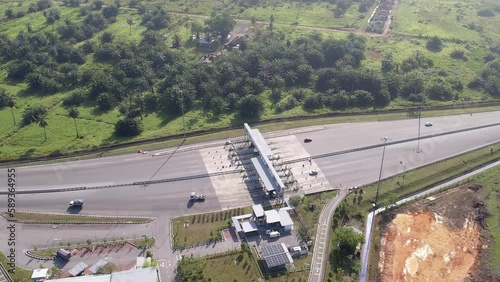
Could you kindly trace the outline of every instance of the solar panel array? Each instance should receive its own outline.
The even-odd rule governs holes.
[[[278,266],[282,266],[291,263],[289,259],[289,256],[285,253],[282,253],[274,255],[267,257],[265,257],[266,265],[267,263],[268,268],[272,268]]]
[[[282,266],[293,262],[293,261],[286,248],[287,247],[282,244],[275,244],[277,245],[272,245],[262,248],[262,254],[268,268],[272,268],[278,266]]]

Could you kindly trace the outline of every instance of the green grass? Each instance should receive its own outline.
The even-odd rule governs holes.
[[[14,274],[10,273],[9,274],[11,278],[15,281],[20,281],[24,282],[27,281],[31,281],[32,270],[26,270],[22,268],[16,266],[15,269]],[[11,268],[7,265],[8,261],[4,254],[0,251],[0,263],[4,266],[7,271]],[[21,253],[23,252],[18,252],[17,255],[25,255]]]
[[[24,83],[10,85],[6,81],[6,65],[1,65],[0,70],[0,86],[17,95],[18,107],[13,110],[18,124],[14,126],[9,107],[0,111],[0,120],[5,121],[0,123],[0,159],[4,160],[65,154],[77,151],[90,150],[103,146],[126,142],[153,139],[182,133],[182,118],[178,116],[170,116],[156,113],[145,116],[143,122],[145,130],[140,136],[129,139],[118,138],[113,135],[114,124],[122,117],[116,109],[106,112],[97,111],[94,104],[89,103],[79,108],[80,116],[77,121],[82,138],[77,139],[72,119],[66,118],[66,111],[60,103],[68,93],[60,93],[49,96],[42,96],[24,93],[28,85]],[[276,20],[276,30],[282,31],[292,40],[298,36],[310,33],[315,29],[325,36],[343,38],[347,34],[329,31],[324,27],[363,26],[369,14],[359,18],[356,3],[349,9],[344,17],[335,20],[332,12],[336,5],[317,3],[297,6],[296,2],[284,3],[275,0],[266,2],[266,10],[262,7],[243,9],[232,3],[225,3],[224,7],[238,17],[245,18],[256,17],[266,22],[272,13]],[[471,43],[464,46],[446,41],[443,51],[436,53],[428,52],[425,48],[425,40],[402,37],[394,37],[382,38],[376,37],[368,40],[367,60],[362,63],[369,68],[380,68],[380,55],[391,52],[397,63],[412,55],[416,49],[433,60],[437,68],[441,68],[448,72],[448,77],[460,79],[465,86],[483,66],[482,58],[485,53],[485,44]],[[45,25],[45,19],[41,12],[28,15],[22,18],[8,21],[2,19],[1,32],[13,37],[29,22],[34,30],[51,30],[67,18],[76,22],[80,21],[78,9],[61,6],[55,1],[54,6],[61,10],[61,20],[51,26]],[[144,28],[140,23],[141,16],[133,9],[121,9],[115,23],[110,24],[105,31],[115,34],[115,41],[138,41]],[[215,118],[198,109],[186,113],[187,132],[225,128],[242,122],[233,114],[225,115]],[[48,140],[44,140],[43,130],[36,124],[20,127],[19,122],[25,107],[42,103],[50,108],[47,118],[47,130]],[[217,7],[222,7],[222,1],[200,1],[189,0],[185,1],[170,1],[165,7],[170,11],[183,12],[189,6],[189,12],[207,15]],[[299,107],[279,114],[275,113],[265,91],[261,96],[267,105],[261,119],[266,119],[306,115],[310,116],[331,112],[325,108],[309,112]],[[193,20],[184,15],[172,14],[172,23],[170,27],[159,32],[163,34],[179,33],[185,42],[191,32],[185,26]],[[465,88],[459,95],[459,101],[477,101],[492,99],[488,95]],[[465,62],[450,59],[449,54],[456,49],[465,49],[469,60]],[[27,10],[29,3],[23,0],[21,8],[10,2],[0,3],[0,7]],[[395,99],[386,109],[392,109],[410,106],[408,102]],[[178,51],[193,59],[198,56],[192,45]],[[92,56],[88,56],[83,68],[95,67]],[[107,153],[133,152],[135,147]],[[133,19],[132,34],[126,21],[129,17]],[[485,26],[492,25],[496,19],[484,19]],[[211,136],[192,139],[195,140],[214,140]],[[147,5],[158,3],[165,5],[164,1],[148,1]],[[402,15],[409,9],[403,0]],[[432,105],[450,104],[453,102],[431,102]],[[167,146],[175,146],[179,142],[169,141]],[[92,38],[97,43],[100,32]],[[353,118],[352,121],[363,121],[365,118]],[[161,148],[162,143],[150,148]],[[299,26],[289,24],[294,22],[298,22]],[[266,24],[262,24],[259,28],[266,28]],[[287,128],[279,124],[276,128]],[[448,2],[439,5],[452,5]],[[109,5],[114,1],[106,0]],[[320,120],[310,124],[319,124]],[[128,3],[121,3],[125,8]],[[300,123],[293,122],[286,126]],[[167,45],[172,41],[170,36]]]
[[[231,227],[231,217],[233,216],[251,213],[251,208],[246,207],[244,208],[239,208],[217,212],[179,217],[172,219],[173,231],[173,245],[176,247],[183,247],[195,244],[208,242],[213,240],[217,240],[221,239],[221,234],[220,229]]]
[[[205,277],[211,277],[212,281],[233,281],[236,279],[241,282],[248,281],[258,281],[260,277],[257,267],[254,261],[247,253],[242,251],[238,252],[232,252],[227,255],[207,258],[206,264],[204,269]]]
[[[13,218],[9,216],[6,212],[1,212],[2,216],[9,219],[25,223],[63,223],[80,222],[84,224],[105,223],[115,223],[119,224],[134,223],[145,223],[153,220],[150,218],[140,218],[118,217],[105,217],[93,216],[75,215],[53,214],[34,213],[20,212],[16,212]]]
[[[455,38],[471,42],[476,41],[480,41],[485,36],[498,38],[499,32],[491,28],[500,24],[500,17],[487,18],[477,16],[477,10],[490,6],[491,8],[496,2],[492,0],[485,1],[480,3],[472,0],[465,0],[461,1],[451,0],[437,2],[430,0],[403,0],[399,1],[394,12],[395,16],[393,23],[393,29],[394,33],[417,36],[437,36],[450,39]],[[463,26],[472,23],[485,27],[483,34]]]

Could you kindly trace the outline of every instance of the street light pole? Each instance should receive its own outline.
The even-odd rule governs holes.
[[[419,145],[420,139],[421,121],[421,117],[422,109],[424,100],[424,96],[422,93],[422,99],[420,105],[419,115],[418,120],[418,133],[417,144],[417,148],[416,152],[419,153],[420,153],[420,149]]]
[[[405,175],[406,169],[406,165],[401,161],[400,160],[400,164],[403,165],[404,169],[402,177],[403,177],[402,184],[401,188],[402,187],[404,186]]]
[[[380,169],[378,182],[377,185],[375,201],[374,203],[376,207],[377,205],[377,204],[379,192],[380,183],[382,174],[384,159],[385,155],[386,143],[388,139],[388,137],[385,137],[381,140],[384,141],[383,151],[381,163]]]

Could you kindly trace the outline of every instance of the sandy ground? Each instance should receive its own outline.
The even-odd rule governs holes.
[[[379,268],[381,281],[450,281],[479,280],[471,279],[472,276],[485,277],[484,275],[472,275],[477,271],[482,250],[487,248],[482,236],[484,229],[483,223],[486,212],[481,195],[478,191],[479,185],[462,186],[418,202],[410,206],[404,207],[388,214],[384,220],[386,224],[381,243],[381,248],[379,254]]]

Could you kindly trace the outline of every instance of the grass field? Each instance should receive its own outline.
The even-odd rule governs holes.
[[[78,222],[83,224],[106,223],[115,223],[119,224],[136,223],[147,223],[153,220],[150,218],[139,218],[117,217],[103,217],[95,216],[73,215],[65,215],[36,213],[16,212],[13,218],[9,217],[6,212],[2,212],[2,216],[14,220],[25,223],[49,223],[47,224],[57,223],[66,224],[64,223]]]
[[[0,70],[0,86],[17,95],[17,107],[13,110],[17,125],[13,125],[10,108],[6,108],[0,111],[0,159],[14,159],[65,154],[76,151],[89,150],[102,146],[129,141],[144,140],[178,134],[182,133],[182,118],[178,116],[169,116],[155,113],[146,115],[143,120],[145,131],[140,136],[129,139],[118,138],[113,135],[114,125],[121,117],[117,109],[103,112],[97,110],[92,102],[79,107],[80,117],[76,120],[82,138],[77,139],[73,121],[67,115],[67,111],[60,103],[67,93],[60,93],[49,96],[36,95],[25,91],[27,87],[26,83],[14,84],[6,83],[6,65],[1,65]],[[331,32],[326,29],[313,30],[309,27],[324,28],[334,26],[362,26],[369,15],[360,16],[357,10],[357,3],[353,5],[342,18],[336,19],[332,16],[335,5],[320,3],[297,5],[298,2],[284,3],[275,0],[264,2],[261,7],[241,9],[232,3],[225,3],[223,7],[232,11],[235,16],[248,19],[254,17],[266,22],[272,13],[275,17],[277,30],[282,30],[290,39],[315,31],[327,36],[339,38],[345,37],[345,33]],[[380,68],[380,57],[385,53],[393,53],[396,63],[412,55],[414,51],[418,51],[434,60],[435,65],[447,72],[449,77],[460,79],[465,86],[483,66],[482,58],[485,53],[483,44],[469,44],[464,46],[446,41],[443,51],[436,53],[428,52],[425,48],[425,40],[402,37],[393,37],[383,38],[375,37],[368,41],[367,60],[362,63],[369,68]],[[115,41],[139,40],[144,27],[139,24],[141,19],[136,10],[125,8],[126,4],[122,3],[123,8],[115,21],[104,30],[115,34]],[[227,127],[242,122],[233,114],[225,115],[215,118],[198,109],[186,113],[186,125],[188,131],[206,130]],[[13,37],[29,23],[35,31],[50,31],[56,26],[45,25],[45,18],[40,11],[20,18],[4,22],[0,27],[0,32]],[[146,4],[160,3],[170,11],[185,12],[186,6],[194,10],[189,12],[207,15],[213,10],[222,7],[222,1],[189,1],[150,1]],[[41,104],[50,108],[47,118],[47,132],[48,140],[44,141],[44,132],[38,125],[18,126],[23,111],[27,106]],[[278,114],[274,112],[267,91],[260,96],[265,101],[266,107],[261,119],[265,119],[303,115],[313,115],[330,112],[326,108],[313,111],[306,111],[300,107]],[[191,32],[186,27],[194,20],[185,15],[172,14],[172,26],[159,32],[170,35],[177,33],[186,40]],[[61,12],[61,23],[65,18],[76,22],[80,21],[77,8],[60,7],[58,2],[53,2]],[[492,98],[482,93],[473,91],[466,88],[459,95],[461,101],[471,100],[476,101]],[[28,9],[30,1],[20,1],[20,6],[13,2],[5,1],[0,4],[0,8],[11,8],[15,11]],[[456,49],[465,49],[469,60],[464,62],[450,59],[449,53]],[[408,106],[407,102],[395,100],[386,108],[390,109]],[[399,13],[403,15],[413,8],[403,0]],[[188,56],[196,57],[193,46],[181,51]],[[81,69],[94,67],[91,55]],[[131,29],[126,22],[130,17],[134,23]],[[94,35],[93,41],[98,41],[99,34]],[[485,19],[487,24],[495,19]],[[115,2],[106,0],[105,4]],[[452,5],[448,2],[440,5]],[[298,21],[298,25],[289,25]],[[267,28],[262,23],[260,28]],[[204,22],[201,17],[197,21]]]
[[[245,214],[251,212],[251,208],[246,207],[211,213],[200,214],[189,216],[178,217],[171,220],[173,232],[173,247],[183,247],[215,240],[220,240],[222,235],[219,229],[231,227],[230,221],[232,216]]]
[[[254,260],[245,252],[241,251],[239,252],[232,252],[224,256],[210,257],[207,260],[204,270],[206,274],[206,277],[211,277],[211,281],[233,281],[236,279],[241,282],[250,281],[259,281],[260,275]]]
[[[437,36],[450,39],[454,38],[469,41],[467,42],[481,41],[482,37],[486,36],[498,39],[500,33],[492,27],[500,25],[500,19],[498,15],[494,17],[481,17],[476,14],[480,9],[498,7],[498,2],[491,0],[480,2],[469,0],[458,1],[454,0],[442,1],[437,2],[429,0],[400,0],[396,7],[393,31],[396,33],[417,36]],[[471,24],[482,27],[485,31],[481,33],[475,30],[470,28]]]

